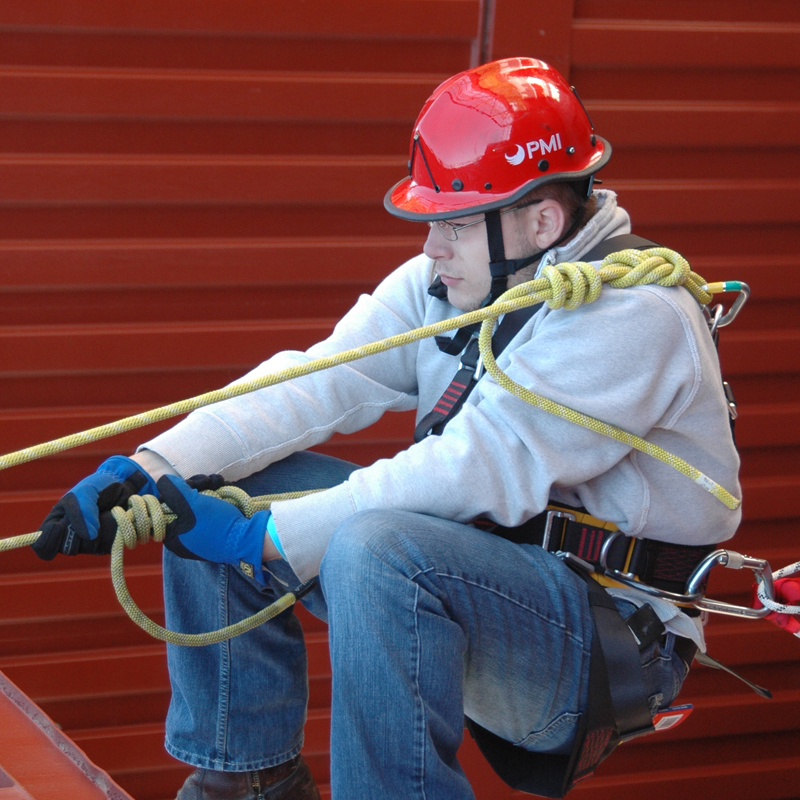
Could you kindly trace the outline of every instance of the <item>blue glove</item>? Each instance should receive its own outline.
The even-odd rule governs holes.
[[[163,475],[157,485],[161,499],[178,517],[167,526],[164,544],[170,551],[183,558],[202,560],[232,565],[262,585],[266,585],[262,568],[263,548],[270,512],[266,510],[257,511],[249,520],[234,505],[215,497],[201,494],[181,479],[171,475]]]
[[[104,555],[110,553],[116,531],[116,523],[109,512],[115,506],[124,506],[132,494],[157,494],[156,485],[150,476],[133,460],[124,456],[112,456],[100,465],[96,472],[81,481],[59,500],[41,525],[41,534],[31,547],[37,555],[44,560],[51,560],[60,552],[67,555],[83,553]]]

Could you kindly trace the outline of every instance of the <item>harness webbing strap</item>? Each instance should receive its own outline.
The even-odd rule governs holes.
[[[477,382],[476,372],[480,354],[477,329],[467,339],[466,350],[462,344],[456,352],[464,349],[458,371],[433,409],[420,420],[414,432],[414,441],[419,442],[429,434],[440,435],[447,423],[460,409]],[[492,338],[492,352],[497,357],[531,317],[538,311],[542,304],[537,304],[505,315]],[[451,340],[446,337],[436,337],[439,348],[450,355],[457,344],[456,340],[470,328],[461,328]]]
[[[616,731],[621,741],[649,732],[654,728],[642,672],[638,646],[630,629],[623,619],[610,595],[594,580],[587,578],[587,584],[597,637],[600,643],[607,672],[616,725]]]
[[[475,375],[480,355],[479,343],[477,336],[473,335],[462,355],[458,371],[452,379],[448,387],[432,410],[421,419],[414,432],[414,441],[419,442],[429,434],[439,435],[444,426],[460,409],[476,382]]]
[[[516,543],[545,546],[549,552],[567,551],[591,564],[601,572],[610,569],[634,575],[643,582],[658,588],[679,593],[685,591],[686,583],[699,563],[714,549],[715,545],[683,545],[655,540],[632,537],[619,531],[615,525],[595,518],[583,509],[555,503],[549,505],[547,510],[514,528],[508,528],[486,521],[481,521],[479,527]],[[562,516],[560,512],[570,512],[575,519]]]
[[[601,762],[623,741],[654,730],[642,674],[639,650],[631,630],[621,616],[612,599],[600,585],[580,571],[576,571],[585,581],[593,624],[587,707],[582,714],[572,750],[569,754],[548,754],[525,750],[492,733],[468,718],[467,727],[484,755],[498,775],[514,789],[546,797],[561,798],[578,782],[590,776]]]

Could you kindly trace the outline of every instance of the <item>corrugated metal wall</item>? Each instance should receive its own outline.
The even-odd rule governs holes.
[[[800,186],[800,81],[800,6],[790,2],[626,2],[622,0],[577,0],[571,46],[571,79],[580,89],[597,128],[614,144],[615,154],[604,176],[631,212],[638,232],[679,250],[709,280],[738,278],[751,284],[754,297],[731,328],[721,331],[721,359],[741,407],[736,437],[743,457],[744,523],[735,541],[738,550],[768,558],[776,568],[800,559],[797,500],[800,493],[800,406],[796,392],[800,370],[799,208],[794,199]],[[800,748],[800,649],[798,640],[764,623],[716,617],[707,628],[710,653],[775,692],[772,702],[761,700],[741,682],[700,666],[689,677],[684,696],[695,703],[694,717],[678,731],[620,751],[586,793],[594,797],[665,797],[785,798],[800,794],[796,779]],[[728,571],[713,578],[712,591],[746,604],[750,579]]]
[[[474,0],[307,0],[293,4],[164,0],[160,3],[5,1],[0,8],[0,445],[3,453],[218,387],[279,348],[305,346],[325,334],[354,298],[421,245],[420,232],[384,213],[380,200],[404,169],[409,129],[421,104],[440,79],[467,66],[480,50],[481,13],[492,5]],[[799,484],[798,248],[800,8],[788,0],[770,1],[498,0],[486,37],[494,57],[524,53],[543,57],[570,74],[599,130],[616,148],[604,177],[631,212],[638,231],[681,251],[708,279],[745,279],[755,296],[722,341],[722,361],[740,402],[746,520],[736,546],[780,566],[798,559],[795,500]],[[104,562],[76,559],[43,563],[19,550],[0,558],[0,668],[29,694],[137,800],[170,798],[187,770],[161,750],[167,686],[163,649],[128,622],[116,605]],[[605,798],[704,796],[763,800],[798,796],[792,783],[800,740],[800,644],[768,624],[715,619],[708,629],[712,652],[775,691],[773,702],[762,701],[736,681],[698,667],[685,690],[698,709],[683,729],[623,747],[577,795]],[[33,531],[56,498],[107,454],[128,450],[144,435],[135,433],[7,471],[0,476],[0,536]],[[312,701],[306,753],[320,782],[327,781],[328,673],[325,630],[305,615],[312,666]],[[395,414],[374,430],[329,444],[326,450],[364,463],[405,446],[411,421]],[[131,553],[128,572],[134,598],[158,620],[161,616],[159,549],[152,545]],[[465,744],[469,770],[481,799],[512,797]],[[737,598],[750,588],[745,576],[726,574],[713,579],[716,594]]]

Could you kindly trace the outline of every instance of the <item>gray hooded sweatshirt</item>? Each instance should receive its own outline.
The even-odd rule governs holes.
[[[504,526],[516,526],[544,510],[551,499],[582,507],[631,535],[688,545],[715,543],[732,537],[740,521],[740,511],[731,511],[701,487],[663,462],[523,402],[484,374],[461,410],[440,436],[430,436],[395,455],[354,472],[344,484],[317,494],[273,504],[274,521],[288,562],[303,581],[317,574],[332,532],[348,516],[365,509],[402,509],[468,523],[481,516]],[[598,301],[572,310],[542,308],[525,325],[498,358],[498,366],[516,382],[545,397],[637,435],[676,454],[739,497],[738,458],[732,439],[718,360],[701,308],[685,288],[645,286],[625,289],[604,288]],[[456,372],[458,358],[442,353],[431,338],[204,408],[142,446],[160,454],[184,477],[200,473],[220,473],[231,481],[243,477],[293,453],[323,443],[335,432],[349,433],[368,427],[388,411],[416,410],[418,420],[432,409]],[[433,264],[421,254],[396,269],[369,295],[361,296],[327,339],[304,352],[280,352],[249,373],[245,380],[388,337],[460,314],[451,304],[428,295]],[[630,232],[629,218],[611,191],[598,191],[599,211],[572,241],[546,253],[539,266],[577,260],[606,237]],[[664,619],[676,610],[657,609]]]

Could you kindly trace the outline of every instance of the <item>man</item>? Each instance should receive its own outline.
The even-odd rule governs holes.
[[[157,492],[179,516],[170,527],[164,561],[167,626],[186,632],[206,631],[251,614],[293,586],[319,575],[319,584],[302,602],[328,623],[332,672],[331,784],[332,798],[473,798],[457,760],[466,715],[481,743],[561,764],[581,755],[597,693],[598,629],[591,581],[551,551],[568,548],[564,508],[600,537],[595,554],[574,546],[599,569],[621,540],[627,543],[620,571],[634,570],[631,553],[649,554],[636,573],[655,582],[670,553],[690,554],[691,567],[710,545],[734,535],[740,516],[664,463],[526,404],[480,372],[472,330],[427,340],[201,409],[127,458],[114,456],[63,498],[42,526],[39,554],[108,551],[105,510],[136,492]],[[610,147],[594,130],[576,95],[557,72],[542,62],[521,57],[483,65],[442,83],[424,106],[413,131],[408,176],[389,191],[384,204],[392,214],[431,225],[424,252],[388,276],[372,295],[361,297],[327,340],[304,352],[279,353],[250,374],[265,374],[477,309],[548,265],[579,260],[631,227],[613,192],[592,190],[593,176],[610,158]],[[513,380],[540,394],[660,444],[736,493],[738,467],[715,350],[701,309],[684,288],[604,289],[598,301],[578,308],[508,314],[495,334],[498,364]],[[296,617],[289,613],[220,646],[168,649],[173,694],[165,744],[170,753],[197,768],[178,795],[180,800],[222,798],[316,798],[317,792],[300,752],[307,694],[304,645]],[[647,720],[676,696],[703,632],[698,620],[667,601],[618,585],[609,604],[633,654]],[[364,468],[304,451],[333,434],[364,429],[384,413],[417,409],[416,442],[394,457]],[[325,491],[277,503],[248,520],[222,500],[197,494],[183,479],[217,473],[254,494],[332,487]],[[561,519],[565,538],[545,550],[542,530]],[[538,791],[536,760],[515,785]],[[572,766],[556,782],[565,791],[577,774]],[[447,393],[457,384],[472,390],[457,397]],[[687,569],[665,581],[680,586]],[[506,756],[490,756],[502,772]]]

